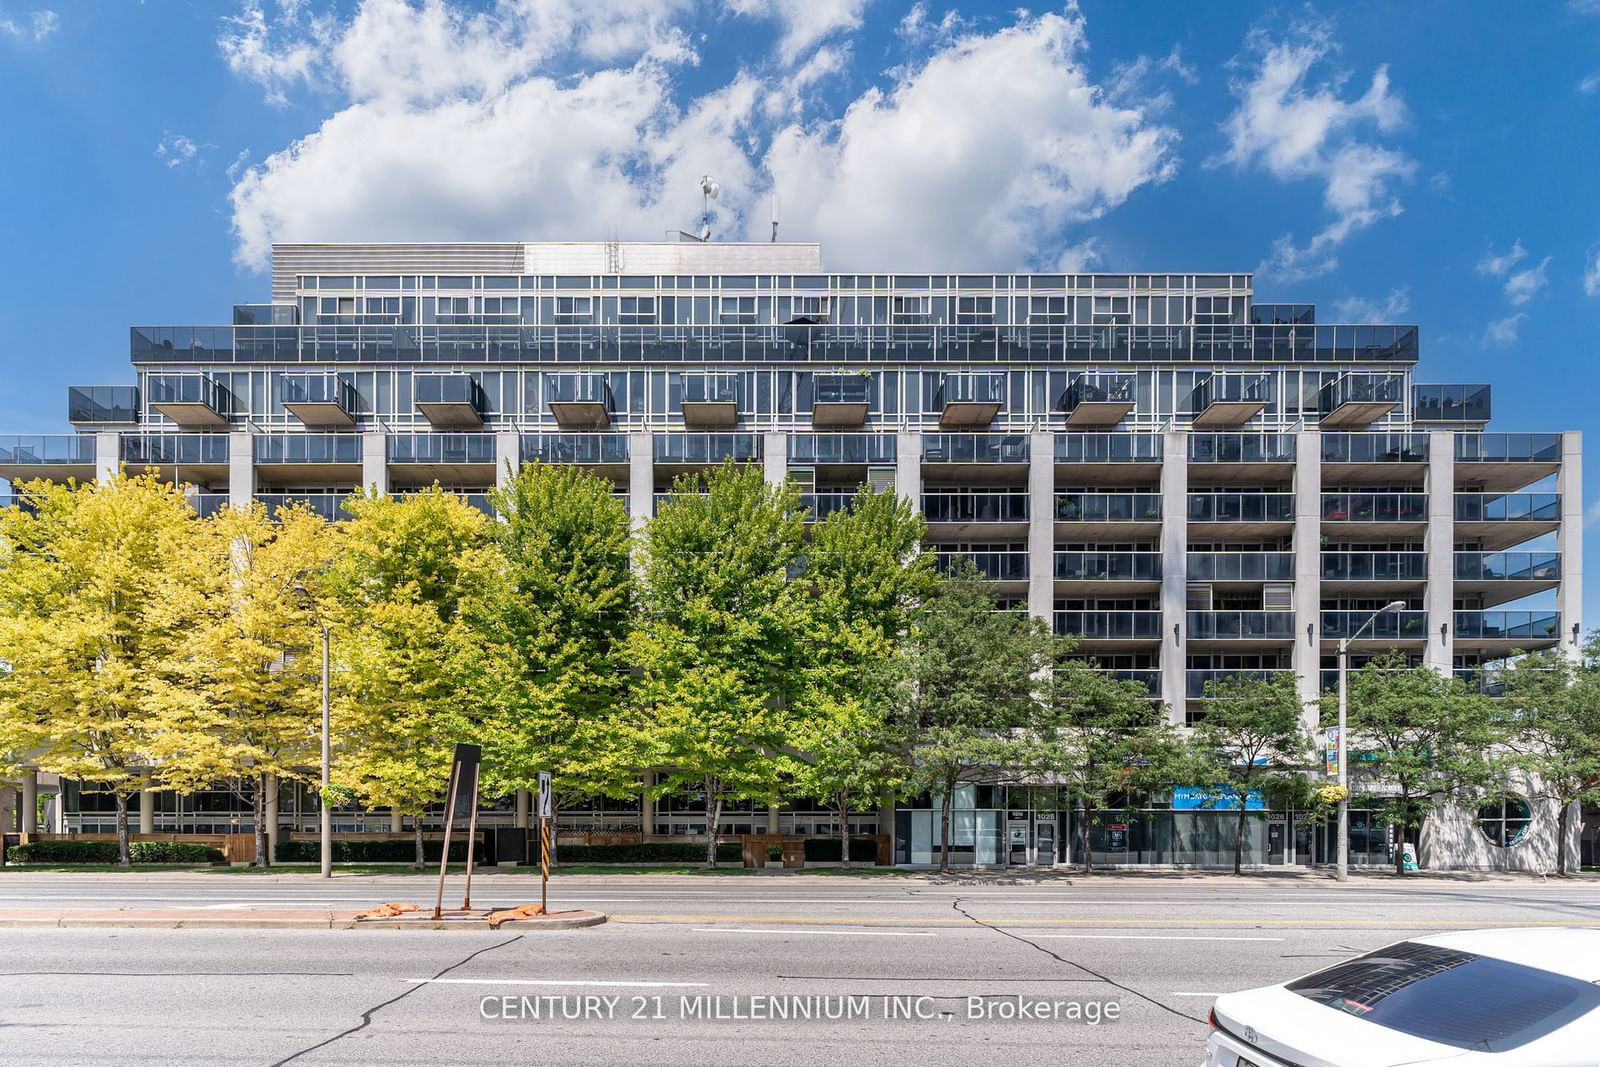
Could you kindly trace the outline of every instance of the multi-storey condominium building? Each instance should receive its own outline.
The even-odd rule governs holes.
[[[1292,671],[1308,704],[1328,685],[1336,644],[1393,601],[1354,645],[1354,663],[1395,647],[1415,661],[1492,687],[1494,663],[1512,651],[1575,646],[1580,629],[1580,435],[1489,432],[1490,387],[1414,383],[1419,337],[1415,326],[1319,324],[1313,305],[1256,302],[1250,274],[1011,274],[826,272],[816,244],[568,243],[277,245],[268,303],[237,305],[227,325],[132,327],[134,384],[72,388],[69,435],[0,439],[0,478],[102,478],[124,465],[190,484],[198,513],[250,501],[305,499],[332,519],[357,486],[402,494],[437,482],[477,500],[521,462],[576,463],[612,481],[637,524],[646,523],[675,476],[732,458],[801,484],[813,517],[841,506],[860,485],[892,486],[925,514],[929,547],[943,559],[971,556],[1002,598],[1080,638],[1102,668],[1143,683],[1181,725],[1195,713],[1207,679],[1233,672]],[[957,860],[992,863],[1075,860],[1071,798],[1010,803],[1003,787],[969,787],[958,800]],[[1092,830],[1100,862],[1211,862],[1231,857],[1231,831],[1180,787],[1139,816]],[[1479,830],[1435,847],[1434,863],[1509,864],[1544,815],[1513,803],[1478,815]],[[672,835],[704,829],[704,807],[692,797],[602,803],[565,821]],[[1258,863],[1321,862],[1333,847],[1323,818],[1276,811],[1252,826]],[[140,815],[144,827],[187,831],[249,824],[249,812],[221,791],[182,798],[156,793]],[[900,862],[933,861],[938,814],[924,798],[859,818],[858,831],[892,834]],[[829,832],[831,816],[803,803],[732,813],[729,831]],[[59,820],[89,830],[109,823],[101,798],[67,784]],[[273,829],[306,831],[316,820],[307,795],[285,789]],[[1355,813],[1354,858],[1387,862],[1386,834]],[[341,829],[389,829],[387,813],[341,812]],[[485,823],[521,821],[526,806],[507,799]]]

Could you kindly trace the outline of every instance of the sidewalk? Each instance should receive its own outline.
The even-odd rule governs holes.
[[[201,910],[189,908],[141,909],[81,908],[65,909],[43,908],[34,909],[0,908],[0,928],[43,929],[87,928],[174,929],[348,930],[357,928],[390,929],[462,930],[489,933],[485,910],[469,915],[448,913],[438,922],[419,914],[393,919],[357,919],[358,910],[219,908],[212,907]],[[579,911],[553,914],[549,919],[510,921],[501,928],[523,932],[533,929],[569,929],[597,925],[605,921],[604,914]]]

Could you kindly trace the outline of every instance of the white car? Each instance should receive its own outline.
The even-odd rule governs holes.
[[[1420,1064],[1511,1067],[1597,1067],[1600,1055],[1600,929],[1546,927],[1477,931],[1416,938],[1390,945],[1287,983],[1223,995],[1214,1004],[1204,1067],[1396,1067]]]

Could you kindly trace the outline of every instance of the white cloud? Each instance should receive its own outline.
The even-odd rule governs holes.
[[[28,39],[36,42],[41,41],[53,34],[59,27],[59,18],[55,11],[48,9],[38,9],[19,19],[0,14],[0,36],[8,36],[20,39]]]
[[[1513,273],[1507,277],[1504,288],[1507,297],[1513,306],[1519,306],[1529,301],[1541,289],[1547,284],[1546,269],[1552,257],[1546,256],[1537,266]]]
[[[1496,254],[1491,248],[1478,263],[1476,269],[1478,273],[1495,277],[1502,277],[1517,263],[1528,255],[1517,239],[1510,250],[1502,254]]]
[[[775,19],[782,25],[782,35],[779,45],[779,57],[785,65],[792,64],[814,44],[835,33],[860,27],[866,0],[725,0],[727,8],[739,15]]]
[[[1170,74],[1186,85],[1195,85],[1200,80],[1193,67],[1184,64],[1181,58],[1181,47],[1175,44],[1166,57],[1158,60],[1142,53],[1132,61],[1114,63],[1105,87],[1107,100],[1117,105],[1138,106],[1153,114],[1169,110],[1173,102],[1171,92],[1165,89],[1150,90],[1145,86],[1158,74]]]
[[[1078,244],[1065,247],[1055,260],[1054,269],[1064,273],[1074,273],[1092,270],[1102,262],[1102,258],[1097,240],[1091,237]]]
[[[1487,327],[1484,336],[1484,344],[1488,346],[1503,347],[1516,343],[1519,337],[1521,323],[1528,317],[1526,312],[1517,312],[1505,318],[1493,321]]]
[[[1582,94],[1589,95],[1600,91],[1600,70],[1587,75],[1580,80],[1577,87],[1578,91]]]
[[[926,1],[918,0],[897,25],[896,32],[908,45],[917,48],[933,45],[946,45],[971,24],[953,8],[946,10],[937,22],[930,21]]]
[[[1589,505],[1585,510],[1583,522],[1583,526],[1587,528],[1591,527],[1600,522],[1600,500],[1596,500]]]
[[[1600,296],[1600,245],[1597,245],[1587,253],[1585,268],[1582,279],[1582,283],[1585,294],[1590,297]]]
[[[1358,297],[1345,298],[1333,304],[1337,322],[1351,324],[1389,324],[1399,322],[1410,310],[1409,287],[1402,286],[1394,289],[1385,297],[1380,300]]]
[[[164,132],[163,136],[156,146],[153,153],[169,169],[182,168],[192,163],[199,165],[203,160],[204,151],[215,146],[198,144],[188,136],[180,133]]]
[[[1290,233],[1279,237],[1258,272],[1291,281],[1315,276],[1337,267],[1336,248],[1353,233],[1403,210],[1392,188],[1413,175],[1416,165],[1406,154],[1362,137],[1364,130],[1391,135],[1405,123],[1405,104],[1391,90],[1387,66],[1379,66],[1363,96],[1348,100],[1343,96],[1344,75],[1314,82],[1312,72],[1338,50],[1326,23],[1314,22],[1294,25],[1287,34],[1270,35],[1260,28],[1251,32],[1234,66],[1246,72],[1229,83],[1239,102],[1222,126],[1229,139],[1229,149],[1210,162],[1243,168],[1256,165],[1280,181],[1314,180],[1323,183],[1325,205],[1333,212],[1333,220],[1301,247]]]
[[[1078,16],[1026,17],[989,35],[962,36],[837,112],[825,113],[814,88],[843,69],[846,41],[820,46],[801,67],[743,70],[723,86],[685,98],[676,81],[680,68],[695,59],[675,18],[680,0],[649,0],[624,44],[599,34],[640,0],[557,5],[550,0],[503,0],[487,14],[469,14],[444,1],[366,0],[342,22],[293,2],[268,19],[255,5],[224,27],[224,53],[251,57],[233,68],[277,98],[303,85],[336,95],[335,111],[317,129],[241,172],[231,194],[239,261],[264,267],[273,241],[594,239],[609,222],[626,238],[652,237],[694,221],[701,211],[696,177],[713,173],[724,188],[712,222],[718,236],[766,238],[768,196],[782,194],[785,239],[823,241],[829,265],[939,260],[1000,269],[1072,255],[1085,260],[1095,247],[1068,228],[1099,216],[1174,171],[1176,133],[1134,108],[1112,106],[1083,70],[1084,25]],[[573,50],[600,58],[573,70]]]

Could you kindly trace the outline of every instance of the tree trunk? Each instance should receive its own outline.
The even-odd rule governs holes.
[[[849,820],[849,795],[848,790],[841,790],[839,794],[839,808],[841,819],[842,866],[846,869],[851,868],[851,838]]]
[[[1234,867],[1233,873],[1237,876],[1242,875],[1242,858],[1244,843],[1247,809],[1248,786],[1239,793],[1240,805],[1236,828]]]
[[[129,843],[128,812],[128,794],[119,790],[114,795],[116,807],[116,827],[118,851],[118,865],[124,868],[131,867]],[[148,793],[143,801],[149,802]]]
[[[266,801],[267,775],[263,772],[257,776],[255,794],[253,798],[253,811],[255,831],[255,858],[253,866],[264,868],[271,865],[269,838],[266,823]]]
[[[413,868],[417,870],[424,870],[426,866],[423,830],[423,820],[420,815],[414,818],[414,843],[415,847]],[[445,846],[449,842],[444,842]]]
[[[705,869],[716,870],[716,857],[717,837],[720,824],[720,818],[722,806],[722,796],[719,789],[713,801],[710,787],[708,782],[707,796],[708,806],[707,847]]]
[[[1404,856],[1405,828],[1409,820],[1410,807],[1408,794],[1402,790],[1400,801],[1400,817],[1395,824],[1395,854],[1394,859],[1396,877],[1404,877]]]
[[[1094,809],[1086,798],[1083,808],[1083,817],[1080,829],[1080,846],[1083,856],[1085,876],[1093,873],[1092,851],[1090,845],[1090,831]]]
[[[949,869],[949,837],[952,800],[951,796],[952,790],[946,789],[942,796],[941,803],[940,862],[938,869],[940,873],[947,873]]]
[[[1566,849],[1570,812],[1570,804],[1558,800],[1559,806],[1558,816],[1557,859],[1556,872],[1558,876],[1563,877],[1568,873],[1567,853]]]

